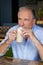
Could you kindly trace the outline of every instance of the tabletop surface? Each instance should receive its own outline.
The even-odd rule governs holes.
[[[10,57],[0,57],[0,65],[43,65],[43,62],[33,61],[27,60],[15,59],[14,59]]]

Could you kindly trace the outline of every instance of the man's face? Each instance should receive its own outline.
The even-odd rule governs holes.
[[[23,26],[23,27],[31,29],[32,27],[35,23],[35,21],[32,17],[32,12],[29,10],[21,10],[20,12],[19,10],[18,17],[18,22],[19,26]]]

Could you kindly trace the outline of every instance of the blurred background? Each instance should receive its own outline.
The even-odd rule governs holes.
[[[21,6],[28,5],[35,9],[36,14],[37,18],[37,24],[43,27],[43,0],[0,0],[0,26],[11,26],[17,24],[18,20],[17,22],[17,16],[18,8]]]

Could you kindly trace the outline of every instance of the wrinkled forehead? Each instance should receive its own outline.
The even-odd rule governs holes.
[[[32,16],[33,19],[33,14],[31,9],[30,8],[22,7],[20,9],[19,7],[18,15],[21,13],[25,14],[24,13],[26,14],[27,13]]]

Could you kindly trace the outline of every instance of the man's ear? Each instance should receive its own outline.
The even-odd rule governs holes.
[[[33,25],[35,25],[36,21],[36,19],[33,19]]]

